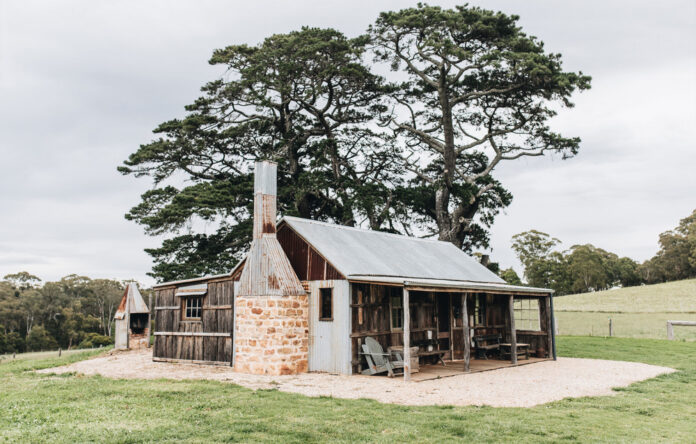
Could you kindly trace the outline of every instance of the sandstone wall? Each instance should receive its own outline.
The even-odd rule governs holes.
[[[309,332],[308,319],[309,313],[308,298],[306,294],[301,296],[236,296],[235,301],[235,323],[234,342],[235,348],[234,367],[235,371],[254,374],[281,375],[302,373],[308,371],[308,354]]]

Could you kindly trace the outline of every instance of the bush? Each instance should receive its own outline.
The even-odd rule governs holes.
[[[29,351],[33,351],[54,350],[58,348],[58,342],[48,333],[46,329],[41,326],[34,326],[31,330],[26,340],[26,346]]]
[[[79,343],[78,348],[91,348],[110,345],[114,342],[109,336],[105,336],[97,333],[91,333],[85,334],[85,338]]]

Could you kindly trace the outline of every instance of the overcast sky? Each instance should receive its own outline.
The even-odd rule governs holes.
[[[143,235],[142,229],[122,216],[151,185],[148,180],[121,176],[115,168],[141,144],[153,138],[151,132],[160,122],[183,115],[183,107],[199,95],[199,87],[220,73],[206,63],[213,49],[232,44],[257,43],[270,34],[294,30],[302,26],[334,27],[353,37],[363,32],[382,10],[398,9],[417,2],[395,1],[55,1],[0,0],[0,276],[25,269],[48,281],[72,273],[90,276],[154,282],[145,275],[153,265],[143,248],[158,246],[160,241]],[[692,1],[577,1],[491,1],[470,3],[520,15],[522,28],[543,40],[548,50],[564,54],[564,68],[593,75],[593,89],[576,97],[576,108],[562,111],[552,126],[565,135],[582,137],[581,153],[571,161],[549,158],[516,161],[500,168],[496,174],[514,196],[514,201],[492,228],[492,259],[521,270],[509,248],[511,235],[534,227],[562,239],[565,247],[587,242],[641,261],[656,253],[658,233],[673,227],[696,207],[696,3]],[[455,2],[431,2],[450,7]]]

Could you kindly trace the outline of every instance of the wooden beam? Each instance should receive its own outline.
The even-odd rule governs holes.
[[[517,346],[516,331],[514,313],[514,296],[510,294],[509,299],[509,308],[510,324],[511,334],[510,332],[511,340],[511,364],[517,364]]]
[[[461,296],[462,302],[463,330],[464,328],[464,370],[469,373],[470,370],[470,333],[468,311],[468,294],[464,292]]]
[[[403,292],[403,347],[404,371],[403,369],[404,381],[409,382],[411,379],[411,361],[410,338],[410,315],[409,290],[404,287]]]

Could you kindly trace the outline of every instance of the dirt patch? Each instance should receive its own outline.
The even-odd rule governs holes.
[[[546,361],[533,364],[420,382],[405,383],[402,379],[359,375],[346,376],[317,373],[309,373],[293,376],[264,376],[236,373],[229,367],[153,362],[149,350],[141,351],[115,352],[66,366],[42,370],[38,373],[61,373],[72,372],[88,375],[99,375],[111,378],[140,379],[202,379],[229,382],[252,389],[274,389],[310,396],[329,396],[348,399],[369,398],[380,402],[410,405],[487,405],[497,407],[528,407],[570,397],[614,395],[612,388],[628,386],[632,383],[675,371],[674,369],[639,363],[588,359],[560,358],[556,361]]]

